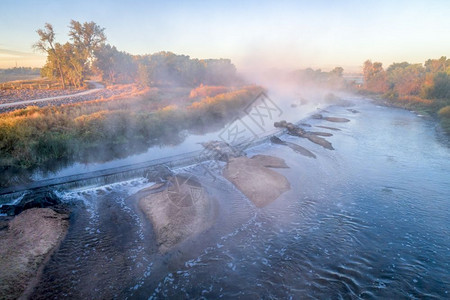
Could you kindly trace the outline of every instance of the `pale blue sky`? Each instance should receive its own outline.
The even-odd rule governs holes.
[[[338,65],[349,71],[357,70],[366,59],[381,61],[386,65],[398,61],[423,62],[427,59],[450,55],[450,0],[411,1],[206,1],[177,2],[173,1],[91,1],[0,0],[0,67],[13,67],[16,62],[20,66],[40,66],[46,61],[32,52],[31,46],[37,39],[36,29],[42,28],[45,22],[53,23],[58,41],[65,42],[67,38],[68,25],[71,19],[82,21],[93,21],[105,28],[109,42],[121,50],[136,54],[152,53],[165,50],[198,58],[230,58],[241,69],[262,67],[299,68],[310,67],[328,69]]]

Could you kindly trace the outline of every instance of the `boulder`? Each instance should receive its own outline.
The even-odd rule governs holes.
[[[163,188],[160,186],[152,191],[151,189],[147,189],[147,193],[138,201],[140,208],[151,222],[155,232],[159,249],[163,254],[176,245],[194,235],[198,234],[207,229],[212,225],[215,218],[216,208],[214,201],[210,198],[205,190],[195,177],[187,175],[174,175]]]
[[[290,183],[284,176],[265,166],[280,166],[285,167],[285,164],[281,164],[281,159],[268,156],[256,156],[255,158],[241,157],[235,158],[231,158],[227,164],[223,172],[224,177],[234,184],[244,195],[258,207],[263,207],[273,202],[283,193],[290,189]]]

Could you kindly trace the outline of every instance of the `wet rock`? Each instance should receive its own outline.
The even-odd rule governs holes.
[[[276,144],[285,145],[287,146],[296,152],[302,155],[313,158],[316,158],[316,155],[307,149],[301,146],[294,143],[284,141],[275,136],[274,136],[270,139],[272,143]]]
[[[245,152],[242,150],[236,147],[234,147],[225,142],[221,141],[210,141],[205,143],[201,143],[202,146],[211,153],[212,159],[214,159],[226,162],[231,158],[236,157],[245,156]]]
[[[41,266],[57,247],[66,234],[68,226],[68,215],[57,213],[49,208],[33,208],[27,210],[16,216],[13,220],[9,222],[7,229],[0,232],[0,299],[16,299],[20,297],[27,298],[27,294],[31,292],[34,284],[38,282],[32,279],[37,277]]]
[[[312,134],[319,136],[323,136],[328,137],[333,136],[333,134],[324,132],[309,132]]]
[[[286,142],[281,140],[281,139],[275,136],[272,136],[270,139],[271,142],[275,144],[286,145]]]
[[[323,147],[329,150],[334,150],[334,149],[331,143],[323,138],[319,137],[315,135],[311,134],[312,135],[308,135],[306,138],[312,142],[322,146]]]
[[[284,120],[278,122],[274,122],[274,127],[279,128],[286,128],[286,127],[288,123]]]
[[[350,120],[345,118],[333,117],[324,117],[324,120],[331,122],[350,122]]]
[[[332,127],[324,126],[317,125],[316,127],[327,129],[335,131],[341,131],[341,129],[336,128]]]
[[[176,175],[171,178],[162,190],[159,188],[153,191],[149,190],[138,202],[140,208],[151,222],[156,235],[159,249],[163,254],[176,245],[194,235],[198,234],[207,229],[212,225],[216,214],[216,205],[196,178],[188,175]]]
[[[265,166],[269,165],[273,166],[272,162],[278,159],[268,156],[259,156],[254,159],[246,157],[231,158],[227,164],[223,172],[224,176],[231,182],[248,198],[258,207],[263,207],[273,202],[283,193],[290,189],[290,184],[284,176]]]
[[[64,208],[60,200],[56,194],[52,191],[43,191],[41,192],[34,192],[26,194],[19,202],[13,205],[2,205],[0,208],[0,213],[5,214],[11,216],[17,215],[24,211],[28,209],[35,208],[41,208],[52,207],[56,209],[57,211],[64,212]]]
[[[323,115],[321,114],[314,114],[310,117],[313,119],[323,119]]]
[[[301,128],[283,120],[284,121],[276,122],[275,121],[274,126],[279,128],[283,128],[283,127],[287,129],[289,134],[300,137],[305,138],[306,138],[312,142],[322,146],[327,149],[332,150],[334,150],[331,143],[326,140],[322,138],[317,136],[317,133],[311,132],[306,131]],[[323,134],[327,134],[325,133],[320,133]]]

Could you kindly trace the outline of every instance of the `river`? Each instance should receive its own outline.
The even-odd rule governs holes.
[[[292,188],[266,207],[258,209],[216,170],[206,174],[202,165],[192,165],[175,171],[195,175],[218,204],[217,218],[210,229],[184,242],[164,255],[158,252],[152,227],[135,204],[140,190],[153,184],[141,178],[103,186],[57,192],[64,200],[74,204],[69,232],[46,266],[32,299],[77,298],[127,298],[131,299],[176,297],[181,298],[350,298],[450,298],[450,149],[443,139],[436,134],[435,123],[408,111],[378,106],[363,99],[352,99],[357,103],[353,107],[332,106],[323,114],[350,119],[349,123],[333,123],[315,119],[302,120],[310,124],[334,127],[341,130],[319,129],[333,134],[328,140],[333,143],[334,151],[327,150],[304,139],[286,135],[280,138],[305,147],[317,155],[316,159],[299,155],[286,146],[264,143],[247,150],[248,154],[266,154],[283,158],[290,169],[275,169],[289,179]],[[305,116],[298,114],[297,122]]]

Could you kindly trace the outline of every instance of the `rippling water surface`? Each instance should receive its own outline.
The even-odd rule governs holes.
[[[204,185],[209,195],[217,201],[219,208],[217,220],[211,229],[183,243],[166,254],[159,254],[151,226],[136,206],[137,191],[152,184],[140,179],[94,188],[60,193],[65,200],[76,203],[68,235],[48,264],[33,297],[45,299],[66,297],[87,298],[163,298],[174,296],[216,298],[292,298],[305,297],[328,298],[426,298],[449,298],[450,274],[450,154],[448,146],[438,141],[433,123],[406,111],[376,106],[365,101],[353,107],[360,113],[351,113],[344,107],[331,107],[326,114],[351,119],[350,123],[331,123],[320,120],[309,120],[309,124],[335,127],[342,130],[314,129],[335,134],[329,138],[336,150],[329,151],[304,139],[288,136],[281,138],[305,147],[317,155],[317,159],[301,156],[285,146],[264,144],[252,149],[249,154],[260,153],[282,157],[291,168],[277,170],[291,181],[291,189],[265,208],[257,209],[228,182],[220,176],[214,179],[199,166],[187,167],[180,171],[194,174]]]

